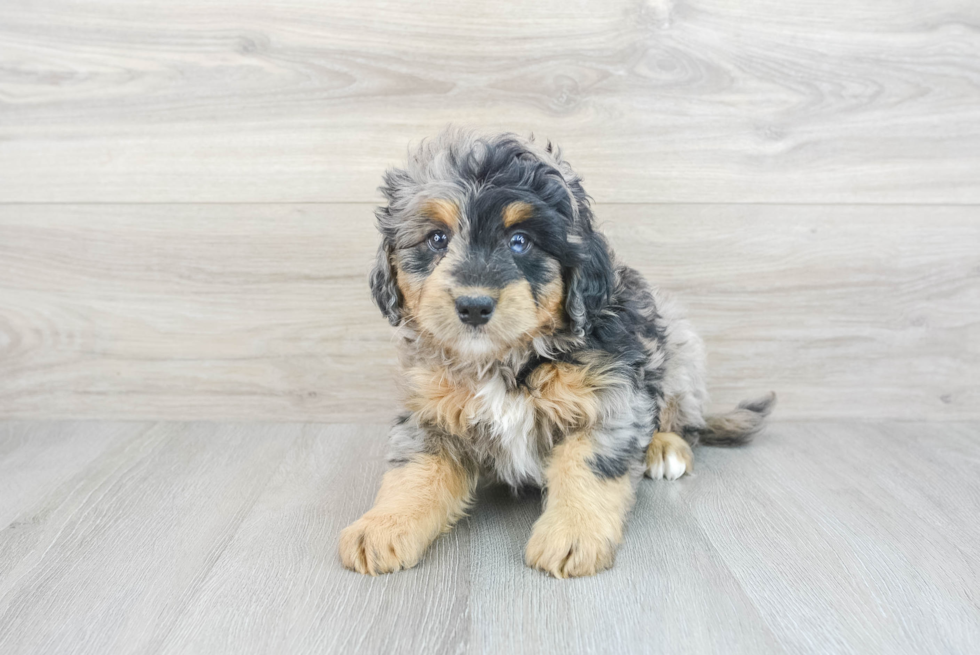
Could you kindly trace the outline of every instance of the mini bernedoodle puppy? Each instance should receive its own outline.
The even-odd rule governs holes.
[[[774,403],[774,394],[745,403],[725,415],[705,416],[704,344],[674,305],[633,269],[616,262],[604,237],[595,230],[590,202],[576,174],[555,149],[509,134],[488,137],[451,129],[413,152],[405,168],[387,170],[381,189],[388,203],[375,212],[383,239],[370,281],[375,301],[397,331],[407,411],[391,428],[388,458],[392,467],[384,476],[373,508],[341,533],[340,556],[345,567],[371,575],[414,567],[430,544],[465,514],[480,475],[519,488],[534,486],[544,489],[544,507],[524,551],[527,565],[561,578],[592,575],[612,565],[642,475],[673,480],[692,470],[692,447],[698,443],[724,445],[743,443],[758,431]]]

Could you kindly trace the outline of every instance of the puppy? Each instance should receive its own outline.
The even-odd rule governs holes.
[[[761,427],[774,402],[774,394],[743,404],[724,416],[705,416],[704,346],[689,324],[659,291],[649,288],[635,270],[616,263],[604,237],[595,230],[590,203],[578,177],[556,149],[509,134],[488,137],[452,130],[416,149],[404,168],[387,170],[381,189],[388,203],[375,211],[382,240],[371,282],[374,300],[397,331],[407,410],[391,428],[388,455],[391,468],[384,476],[373,508],[341,533],[340,556],[345,567],[371,575],[414,567],[432,541],[465,514],[481,475],[517,488],[535,486],[545,489],[544,511],[533,527],[525,554],[526,564],[560,578],[592,575],[611,566],[641,477],[675,480],[693,469],[692,446],[698,443],[725,445],[744,443]]]

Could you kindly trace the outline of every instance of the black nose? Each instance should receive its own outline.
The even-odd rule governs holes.
[[[493,313],[495,306],[495,301],[488,296],[464,296],[456,299],[455,304],[457,313],[461,321],[469,325],[478,326],[487,323]]]

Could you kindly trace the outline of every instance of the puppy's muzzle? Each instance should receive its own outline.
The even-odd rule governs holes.
[[[494,311],[496,303],[494,299],[488,296],[463,296],[456,299],[455,304],[457,314],[460,320],[467,325],[478,326],[486,324],[490,319]]]

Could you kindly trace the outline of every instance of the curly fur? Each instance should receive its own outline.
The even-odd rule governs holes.
[[[671,478],[691,468],[689,444],[742,444],[759,430],[774,401],[774,395],[746,403],[724,416],[706,416],[705,355],[703,343],[676,305],[659,290],[651,289],[634,269],[617,263],[604,237],[595,230],[591,204],[578,176],[555,148],[513,135],[483,136],[463,130],[449,130],[410,153],[406,166],[387,170],[381,190],[387,203],[375,211],[382,239],[371,281],[374,300],[397,331],[408,413],[398,419],[390,434],[389,459],[396,467],[432,455],[518,488],[528,484],[604,500],[596,506],[627,507],[642,472],[672,471]],[[484,327],[463,326],[451,304],[462,294],[487,294],[495,299],[496,311]],[[545,509],[534,552],[559,553],[541,542],[574,532],[574,527],[553,527],[567,519]],[[529,564],[563,576],[592,573],[611,563],[612,550],[595,554],[595,561],[577,571],[550,560],[546,565],[529,555]],[[515,255],[506,244],[516,229],[530,237],[533,252]],[[438,228],[450,236],[445,251],[426,247],[426,237]],[[604,542],[614,549],[621,531],[616,527]],[[554,458],[558,452],[577,454],[559,467]],[[554,508],[589,506],[584,502],[550,503]],[[607,525],[606,521],[579,519],[590,525]],[[558,451],[559,444],[580,444]]]

